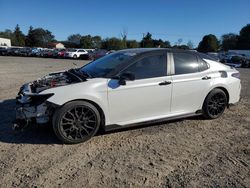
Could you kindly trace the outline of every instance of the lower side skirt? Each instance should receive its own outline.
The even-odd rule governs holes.
[[[149,125],[155,123],[165,122],[174,120],[187,118],[190,117],[198,116],[202,115],[202,110],[198,110],[196,113],[192,113],[181,115],[165,118],[164,118],[153,120],[137,123],[124,125],[113,124],[105,126],[105,131],[110,131],[115,130],[128,128],[133,127],[144,125]]]

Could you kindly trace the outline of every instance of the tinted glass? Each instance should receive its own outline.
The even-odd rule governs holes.
[[[173,53],[174,56],[175,72],[176,75],[182,74],[186,74],[198,72],[199,70],[199,64],[195,55],[187,53]]]
[[[135,63],[129,67],[125,70],[122,72],[129,72],[134,74],[135,75],[135,79],[144,79],[149,78],[166,76],[167,74],[167,67],[166,56],[164,55],[155,55],[157,56],[152,56],[144,58],[141,60]]]
[[[200,66],[199,70],[202,71],[207,70],[209,68],[207,63],[203,60],[200,60]]]
[[[70,49],[70,50],[67,51],[69,52],[74,52],[78,51],[74,49]]]

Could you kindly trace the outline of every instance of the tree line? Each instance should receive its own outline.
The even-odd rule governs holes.
[[[169,41],[165,41],[161,39],[154,39],[152,35],[148,32],[140,41],[132,40],[128,40],[126,31],[122,32],[120,38],[114,37],[104,39],[100,36],[83,35],[79,34],[73,34],[68,36],[67,40],[63,41],[57,41],[51,31],[43,28],[34,28],[30,26],[27,36],[23,33],[17,24],[13,31],[8,29],[4,31],[0,32],[0,37],[5,38],[11,39],[12,45],[15,46],[42,47],[49,47],[50,43],[56,42],[60,42],[64,44],[68,48],[86,48],[93,49],[100,48],[110,50],[118,50],[128,48],[136,48],[140,47],[147,48],[159,47],[164,48],[194,49],[193,42],[189,40],[187,44],[182,44],[182,39],[177,40],[179,41],[174,45],[172,47]],[[222,35],[220,40],[215,35],[211,34],[205,35],[200,42],[197,48],[198,51],[203,52],[216,52],[220,50],[226,51],[230,49],[241,49],[250,50],[250,24],[248,24],[240,30],[239,34],[230,33]]]
[[[220,40],[214,35],[213,34],[205,35],[199,44],[197,50],[201,52],[216,52],[220,50],[225,51],[238,49],[239,50],[250,50],[250,24],[248,24],[242,28],[239,33],[240,34],[231,33],[225,34],[221,36],[221,40]]]

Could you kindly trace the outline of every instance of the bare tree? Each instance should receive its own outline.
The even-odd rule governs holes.
[[[181,45],[181,44],[183,41],[182,37],[181,39],[180,37],[177,42],[177,45]]]
[[[123,47],[126,48],[127,48],[127,43],[126,45],[127,41],[128,29],[125,27],[124,26],[120,34],[123,42]]]
[[[187,47],[188,45],[189,49],[193,49],[194,47],[194,45],[192,41],[190,39],[187,44]]]
[[[122,39],[122,40],[126,40],[127,38],[128,33],[128,29],[125,27],[124,26],[120,34]]]

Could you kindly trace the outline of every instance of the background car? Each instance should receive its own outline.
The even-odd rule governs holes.
[[[19,56],[23,56],[28,57],[26,56],[31,56],[32,52],[32,48],[26,47],[20,49],[18,54]]]
[[[88,52],[86,50],[82,49],[72,49],[68,50],[65,54],[65,58],[72,58],[76,59],[80,57],[80,55],[84,54],[88,54]]]
[[[79,58],[79,59],[86,60],[93,60],[93,54],[92,56],[93,52],[90,52],[86,54],[81,54]]]
[[[227,57],[221,60],[221,62],[232,67],[238,68],[242,67],[242,64],[247,61],[245,57],[240,55],[228,55]]]
[[[32,48],[30,56],[35,57],[40,56],[40,52],[42,51],[42,48]]]
[[[57,57],[60,58],[64,58],[66,51],[66,49],[60,49],[57,54]]]
[[[0,47],[0,55],[4,56],[7,55],[7,50],[8,52],[7,47]]]
[[[95,60],[100,58],[106,55],[107,55],[108,51],[104,49],[98,49],[94,51],[92,55],[92,58],[91,59]]]
[[[20,48],[14,47],[10,47],[12,48],[8,48],[7,51],[7,55],[12,56],[18,56],[19,54]]]
[[[42,57],[47,57],[45,58],[53,57],[53,49],[46,49],[42,51],[41,54]]]
[[[116,51],[112,50],[108,51],[104,49],[96,49],[96,50],[88,52],[88,54],[84,54],[80,55],[80,57],[78,58],[85,60],[96,60],[104,56],[112,53]]]

